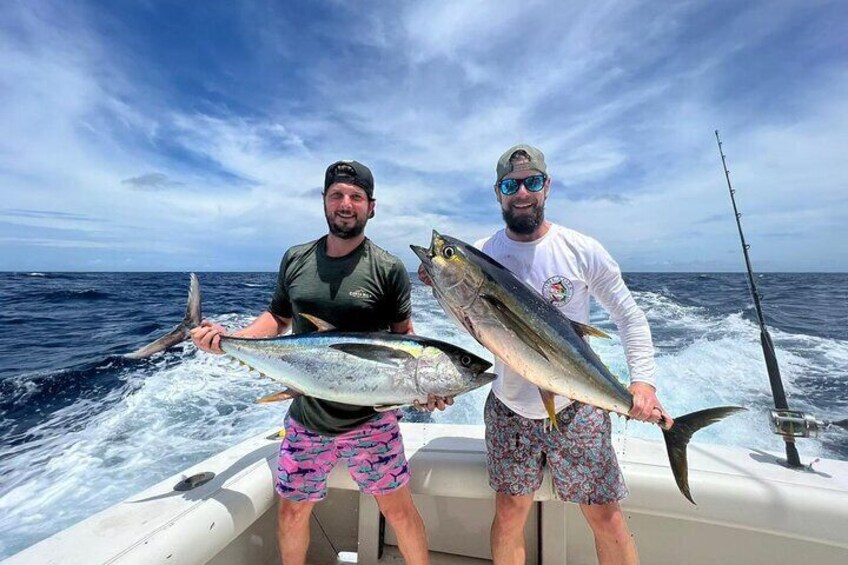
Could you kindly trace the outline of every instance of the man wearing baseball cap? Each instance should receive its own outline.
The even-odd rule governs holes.
[[[279,336],[291,327],[294,334],[315,330],[301,313],[317,316],[343,331],[387,331],[412,334],[410,284],[403,262],[368,240],[363,230],[375,211],[374,178],[368,167],[356,161],[339,161],[326,168],[322,201],[329,232],[321,238],[289,248],[281,262],[276,289],[268,309],[247,326],[232,335],[253,338]],[[423,522],[415,507],[407,484],[410,478],[396,411],[377,413],[373,408],[343,404],[300,395],[293,400],[285,420],[286,435],[280,449],[275,487],[280,497],[278,512],[278,541],[284,565],[304,564],[310,539],[309,526],[312,507],[327,495],[327,477],[339,459],[346,460],[350,473],[363,492],[374,495],[380,509],[395,532],[406,563],[428,563],[427,541]],[[219,343],[225,329],[206,321],[191,333],[194,343],[206,352],[221,353]],[[443,410],[453,399],[431,398],[427,408]]]
[[[599,563],[638,563],[638,554],[618,502],[628,494],[611,442],[611,424],[608,412],[561,396],[554,400],[558,431],[553,430],[537,387],[496,358],[495,371],[497,375],[484,409],[489,483],[496,492],[496,510],[491,531],[492,552],[495,564],[525,563],[524,527],[533,502],[533,493],[541,486],[544,465],[548,467],[559,499],[578,504],[593,532]],[[623,281],[618,265],[596,239],[546,220],[545,204],[552,187],[543,152],[531,145],[517,145],[507,150],[497,162],[494,190],[506,227],[474,245],[505,266],[573,321],[588,324],[590,296],[594,296],[609,313],[619,331],[626,354],[634,400],[631,418],[657,423],[661,415],[670,420],[655,395],[653,347],[648,323]],[[430,284],[425,272],[418,270],[423,282]]]

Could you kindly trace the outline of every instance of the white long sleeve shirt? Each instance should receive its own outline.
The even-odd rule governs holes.
[[[497,260],[559,309],[571,320],[589,324],[590,296],[594,296],[609,313],[620,334],[632,382],[644,382],[655,386],[655,372],[654,353],[650,330],[645,315],[636,304],[624,282],[618,265],[601,245],[593,238],[552,223],[550,230],[540,239],[530,242],[512,241],[503,230],[475,243],[475,247]],[[526,418],[543,419],[547,416],[536,386],[524,379],[496,357],[495,370],[498,377],[492,385],[492,392],[510,409]],[[554,401],[557,413],[573,401],[558,395]]]

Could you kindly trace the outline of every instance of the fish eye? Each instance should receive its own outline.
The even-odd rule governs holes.
[[[467,367],[471,364],[472,360],[470,356],[466,354],[461,356],[460,361],[463,367]]]
[[[449,259],[453,257],[456,253],[456,249],[452,246],[447,246],[443,249],[442,253],[445,258]]]

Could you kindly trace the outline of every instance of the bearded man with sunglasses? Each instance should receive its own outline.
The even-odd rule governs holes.
[[[559,431],[553,430],[537,388],[496,358],[495,369],[497,376],[484,408],[489,483],[496,492],[496,511],[491,530],[492,554],[496,565],[525,563],[524,527],[533,502],[533,493],[541,486],[544,465],[548,467],[559,499],[578,504],[593,532],[599,564],[638,563],[637,551],[618,502],[628,493],[612,447],[610,415],[605,411],[562,397],[555,397],[555,410]],[[475,246],[505,266],[573,321],[589,323],[589,298],[593,295],[610,314],[620,333],[630,373],[634,404],[629,416],[640,421],[658,422],[665,413],[655,394],[653,348],[648,323],[624,283],[618,266],[597,240],[545,219],[545,204],[552,186],[542,151],[530,145],[517,145],[507,150],[496,163],[497,180],[494,189],[506,227],[488,238],[478,241]],[[426,285],[431,283],[422,268],[418,275]]]
[[[374,182],[370,169],[355,161],[339,161],[327,167],[322,196],[329,233],[314,241],[292,247],[284,255],[279,272],[276,290],[267,310],[233,336],[256,338],[273,337],[284,334],[290,326],[295,334],[315,330],[301,314],[314,315],[345,331],[390,331],[396,333],[412,333],[410,286],[408,275],[401,260],[378,247],[363,235],[365,226],[375,213]],[[396,411],[378,413],[371,407],[355,406],[298,395],[292,402],[285,420],[285,435],[278,458],[275,488],[280,497],[278,509],[278,541],[283,565],[304,565],[310,540],[310,518],[313,506],[326,496],[328,475],[339,460],[344,460],[353,478],[363,492],[374,495],[380,510],[397,535],[399,547],[406,563],[423,564],[429,561],[424,523],[416,509],[407,484],[410,478]],[[205,352],[220,353],[220,336],[226,333],[222,326],[205,321],[191,332],[194,343]],[[453,403],[452,398],[430,398],[426,408],[432,411]]]

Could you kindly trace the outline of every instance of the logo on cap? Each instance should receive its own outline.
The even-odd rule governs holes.
[[[326,191],[333,182],[349,182],[358,186],[364,190],[369,198],[373,198],[374,184],[373,176],[369,168],[362,164],[354,160],[342,160],[334,163],[329,166],[325,173],[324,191]]]

